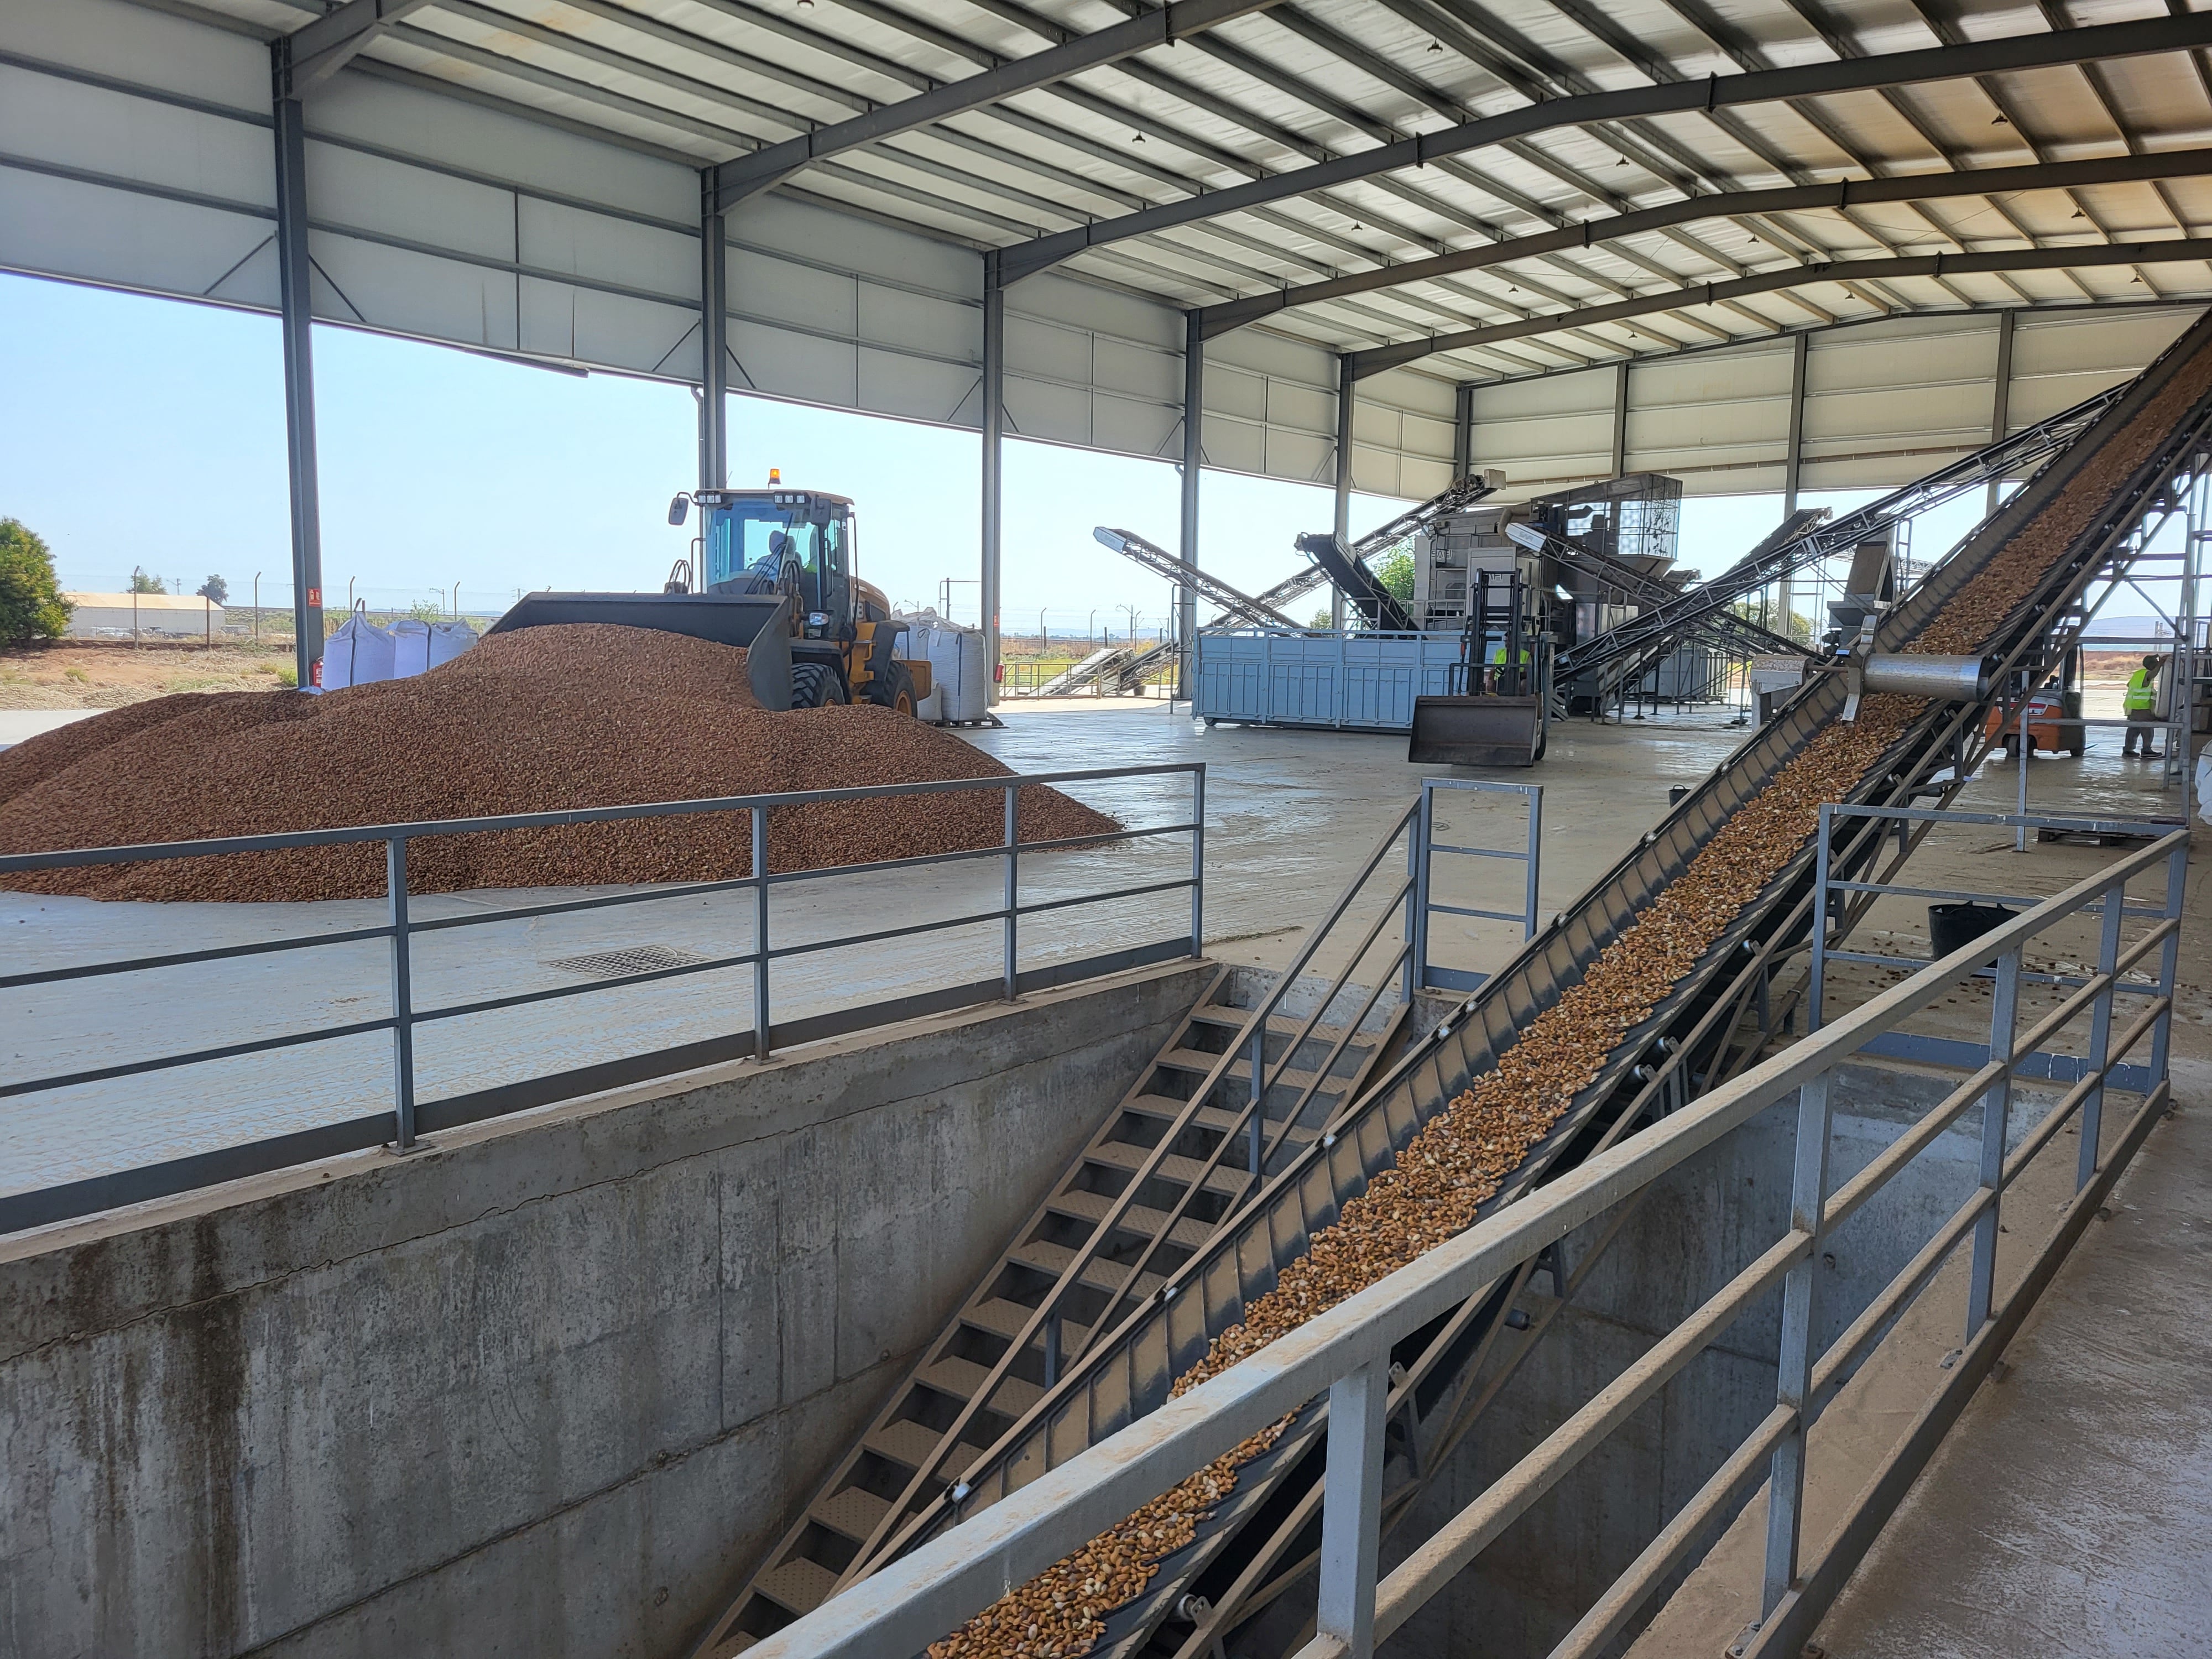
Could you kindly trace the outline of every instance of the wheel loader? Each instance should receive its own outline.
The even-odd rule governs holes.
[[[690,560],[680,561],[660,593],[534,592],[525,596],[489,630],[494,633],[539,625],[592,623],[658,629],[745,649],[748,678],[755,695],[767,708],[805,708],[866,701],[913,715],[931,689],[929,664],[898,654],[908,625],[893,617],[883,591],[857,578],[854,506],[848,497],[785,487],[774,473],[766,489],[702,489],[677,495],[670,506],[669,523],[681,526],[695,504],[702,516]]]

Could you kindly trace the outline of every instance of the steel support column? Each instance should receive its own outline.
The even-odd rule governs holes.
[[[289,93],[289,41],[280,40],[272,45],[275,130],[276,243],[278,256],[283,371],[285,393],[297,684],[303,689],[319,684],[324,641],[319,490],[313,371],[311,264],[305,175],[303,105]]]
[[[1455,388],[1453,476],[1455,480],[1466,477],[1473,468],[1474,384],[1462,382]]]
[[[1356,381],[1352,358],[1346,354],[1338,356],[1337,416],[1334,462],[1333,532],[1340,544],[1349,549],[1349,511],[1352,482],[1352,455],[1356,395]],[[1331,629],[1341,631],[1346,624],[1345,599],[1341,590],[1331,585]]]
[[[1194,575],[1200,562],[1199,525],[1202,458],[1204,345],[1201,313],[1187,310],[1183,387],[1183,446],[1181,481],[1179,558]],[[1194,665],[1196,599],[1194,585],[1188,580],[1178,587],[1176,635],[1179,645],[1176,696],[1187,699],[1194,694]]]
[[[1799,332],[1794,338],[1787,422],[1784,465],[1784,520],[1797,512],[1801,483],[1805,398],[1810,332]],[[1776,630],[1787,637],[1795,637],[1793,628],[1795,581],[1791,574],[1784,574],[1780,584],[1780,625]]]
[[[984,254],[981,392],[981,411],[980,602],[988,668],[990,702],[998,702],[1002,676],[1000,628],[1002,568],[1001,556],[1002,459],[1004,418],[1004,310],[997,253]]]
[[[1990,443],[2001,441],[2006,434],[2009,422],[2009,389],[2012,377],[2016,312],[2009,307],[2000,313],[1996,364],[1994,374]],[[2003,479],[1992,477],[1987,486],[1985,516],[1995,513],[1999,502]]]
[[[701,327],[702,384],[698,424],[698,483],[702,488],[721,488],[727,484],[727,407],[728,383],[726,247],[726,218],[717,207],[720,167],[711,166],[701,171]],[[704,588],[704,572],[694,572],[695,587]]]
[[[1613,409],[1611,477],[1619,477],[1626,473],[1628,394],[1631,362],[1624,357],[1616,366]]]

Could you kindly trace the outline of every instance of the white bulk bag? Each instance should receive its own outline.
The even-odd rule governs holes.
[[[987,719],[989,708],[989,684],[983,636],[981,632],[940,624],[931,631],[927,653],[934,686],[942,690],[939,720],[950,722],[972,722]]]
[[[479,637],[476,631],[465,623],[452,622],[432,624],[428,630],[428,667],[434,668],[457,657],[474,645]]]
[[[394,677],[396,641],[393,633],[368,622],[364,612],[357,607],[356,612],[325,640],[323,659],[322,690],[328,690],[389,679]]]
[[[411,617],[396,620],[390,629],[393,638],[392,678],[407,678],[420,674],[427,670],[429,657],[430,629],[425,623]]]

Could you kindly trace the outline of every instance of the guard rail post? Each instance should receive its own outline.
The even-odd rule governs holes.
[[[1259,1018],[1255,1020],[1249,1047],[1249,1130],[1248,1169],[1255,1182],[1263,1175],[1266,1071],[1266,1035],[1267,1020],[1270,1016],[1264,1004]]]
[[[416,1118],[412,1036],[411,965],[409,927],[406,837],[397,835],[386,839],[387,918],[390,933],[390,957],[394,1076],[395,1146],[400,1152],[411,1151],[416,1143]]]
[[[1005,1001],[1018,1001],[1018,786],[1009,783],[1004,787],[1004,833],[1005,838],[1003,976]]]
[[[1203,957],[1203,912],[1202,884],[1205,839],[1206,800],[1206,768],[1202,763],[1192,773],[1192,821],[1190,953],[1194,960]]]
[[[1994,1297],[1995,1268],[2012,1087],[2021,949],[2016,945],[1998,956],[1989,1048],[1990,1064],[2002,1068],[1984,1095],[1980,1176],[1981,1210],[1975,1221],[1965,1338],[1970,1343],[1989,1320]]]
[[[1821,1029],[1825,993],[1825,958],[1827,947],[1828,904],[1832,877],[1833,803],[1823,802],[1820,808],[1814,875],[1814,915],[1811,932],[1812,947],[1807,995],[1807,1036],[1816,1035]]]
[[[1419,809],[1409,829],[1407,845],[1407,890],[1402,937],[1407,948],[1401,975],[1401,1000],[1410,1005],[1418,989],[1425,988],[1428,936],[1427,919],[1430,817],[1434,794],[1426,779],[1422,782]]]
[[[762,805],[751,808],[752,881],[755,902],[754,928],[754,1060],[763,1065],[769,1059],[771,1045],[769,990],[769,810]]]
[[[1822,1214],[1826,1199],[1827,1155],[1832,1127],[1831,1087],[1832,1068],[1801,1084],[1795,1151],[1790,1228],[1810,1240],[1805,1256],[1790,1267],[1784,1280],[1778,1365],[1777,1405],[1793,1414],[1791,1425],[1772,1454],[1765,1564],[1761,1618],[1768,1617],[1796,1582],[1802,1527],[1807,1442],[1810,1425],[1811,1376],[1819,1325],[1819,1273]]]
[[[2154,1026],[2150,1073],[2154,1080],[2166,1077],[2168,1072],[2172,1011],[2177,982],[2179,927],[2186,874],[2186,847],[2178,847],[2169,857],[2164,920],[2172,925],[2161,946],[2158,994],[2164,1004]]]
[[[1386,1404],[1389,1388],[1386,1352],[1336,1380],[1329,1388],[1325,1484],[1316,1629],[1317,1638],[1334,1644],[1334,1659],[1373,1659],[1379,1559],[1379,1533]]]
[[[1527,832],[1527,855],[1524,869],[1524,943],[1534,939],[1538,929],[1540,851],[1542,786],[1528,787],[1526,796],[1528,805]]]
[[[2100,1163],[2102,1109],[2106,1092],[2105,1073],[2108,1066],[2121,929],[2125,907],[2124,883],[2115,883],[2103,893],[2103,910],[2096,974],[2106,982],[2094,1001],[2088,1064],[2096,1079],[2082,1103],[2080,1125],[2076,1190],[2082,1190],[2094,1177]]]

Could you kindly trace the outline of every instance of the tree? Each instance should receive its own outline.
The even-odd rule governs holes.
[[[1414,599],[1415,568],[1413,553],[1401,545],[1377,560],[1370,567],[1378,581],[1401,605],[1410,605]]]
[[[219,574],[210,574],[202,585],[194,591],[196,595],[203,597],[219,605],[227,604],[228,591],[227,581]]]
[[[15,519],[0,519],[0,641],[21,641],[36,637],[56,638],[66,633],[71,607],[61,597],[50,549],[40,538]]]
[[[1324,608],[1316,611],[1310,626],[1317,629],[1328,629],[1333,626],[1333,615],[1329,609]]]
[[[146,574],[142,571],[133,573],[130,592],[142,594],[163,594],[168,592],[161,578]]]

